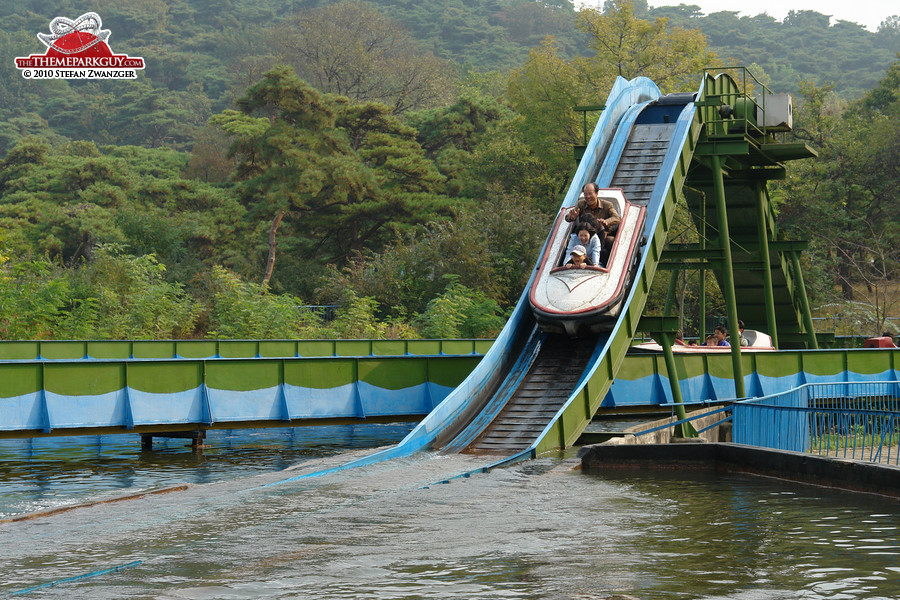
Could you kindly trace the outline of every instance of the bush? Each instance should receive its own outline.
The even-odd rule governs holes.
[[[51,339],[56,337],[58,325],[66,317],[65,308],[69,301],[71,291],[69,283],[51,263],[42,260],[13,264],[2,260],[0,266],[0,339]]]
[[[236,339],[283,339],[296,337],[303,321],[298,307],[302,304],[297,298],[289,295],[271,294],[265,286],[242,281],[239,276],[221,266],[214,266],[211,275],[211,302],[207,310],[210,323],[209,337]]]
[[[193,300],[185,294],[181,286],[164,281],[165,268],[153,255],[135,256],[124,254],[118,246],[98,246],[94,261],[69,269],[43,259],[24,261],[14,265],[0,265],[0,339],[151,339],[181,337],[192,333],[198,312]]]
[[[166,267],[152,254],[137,256],[126,254],[116,245],[101,245],[96,249],[94,260],[78,269],[77,280],[86,293],[74,299],[66,319],[69,329],[82,328],[91,321],[94,326],[94,337],[106,339],[153,339],[186,337],[192,333],[199,311],[193,299],[185,293],[181,284],[164,281]]]
[[[411,339],[419,337],[417,330],[407,323],[400,317],[386,321],[382,321],[377,318],[378,303],[374,298],[357,296],[352,290],[347,290],[343,299],[343,307],[338,310],[336,318],[329,324],[302,332],[309,337],[320,337],[330,339]]]
[[[469,338],[494,337],[504,325],[505,320],[502,315],[499,305],[480,291],[470,289],[458,282],[458,276],[445,276],[450,282],[443,293],[429,302],[426,311],[417,319],[421,323],[424,336],[430,338]]]
[[[379,254],[360,257],[345,269],[332,268],[330,275],[319,291],[319,301],[335,304],[348,288],[361,297],[371,296],[378,302],[381,314],[401,315],[400,307],[406,308],[408,314],[425,312],[430,301],[446,291],[446,275],[457,276],[460,284],[506,306],[514,306],[530,276],[549,227],[548,217],[514,198],[504,198],[460,214],[456,221],[431,223],[414,233],[407,233]]]

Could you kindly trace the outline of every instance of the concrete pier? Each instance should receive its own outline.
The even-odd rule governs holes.
[[[805,453],[766,449],[730,443],[696,443],[586,446],[579,452],[583,472],[600,474],[611,471],[632,470],[709,470],[727,473],[740,473],[765,476],[804,483],[900,498],[900,467],[839,458],[818,456]]]

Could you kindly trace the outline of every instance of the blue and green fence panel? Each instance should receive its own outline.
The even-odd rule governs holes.
[[[459,355],[430,355],[413,343],[412,350],[424,353],[389,356],[329,356],[305,358],[215,358],[211,359],[137,358],[102,359],[60,358],[37,360],[12,359],[0,362],[0,436],[26,431],[63,435],[74,429],[114,429],[121,432],[148,426],[159,432],[167,426],[191,425],[210,427],[227,423],[236,424],[280,421],[287,425],[297,421],[424,416],[443,400],[466,376],[482,358],[471,343],[459,347],[470,352]],[[346,350],[351,346],[332,345],[329,353]]]
[[[56,357],[77,355],[86,348],[83,341],[64,345],[33,342],[4,346],[7,353],[18,357],[0,361],[0,436],[31,431],[63,435],[74,429],[114,429],[122,431],[151,427],[182,426],[214,427],[226,423],[251,425],[255,422],[312,423],[316,420],[383,418],[426,415],[441,402],[476,366],[491,340],[453,340],[457,345],[447,345],[448,340],[366,341],[349,344],[319,340],[308,342],[261,341],[228,349],[242,348],[245,353],[317,352],[325,356],[276,358],[262,356],[245,358],[61,358],[30,360],[21,357],[50,348]],[[900,350],[874,349],[839,349],[745,353],[741,356],[747,394],[756,397],[778,393],[810,383],[900,380]],[[671,405],[670,375],[661,355],[627,355],[600,407]],[[689,402],[722,401],[735,398],[730,354],[676,354],[675,367],[684,399]],[[96,349],[147,353],[176,348],[179,342],[154,345],[97,345]],[[185,347],[202,352],[224,350],[214,342],[206,348],[193,344]],[[368,353],[362,356],[340,356],[354,348]]]
[[[900,379],[900,350],[876,349],[836,349],[832,350],[793,350],[773,352],[742,353],[745,390],[749,397],[759,397],[780,393],[811,383],[894,381]],[[668,373],[663,355],[629,355],[623,362],[609,391],[604,398],[601,407],[662,405],[673,403]],[[675,354],[675,367],[684,400],[695,402],[734,400],[733,368],[730,353],[702,354]]]

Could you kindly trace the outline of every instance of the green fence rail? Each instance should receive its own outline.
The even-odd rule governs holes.
[[[128,359],[154,359],[253,358],[323,357],[336,356],[370,356],[483,355],[494,342],[490,339],[417,339],[413,340],[122,340],[0,341],[0,361],[19,360]]]

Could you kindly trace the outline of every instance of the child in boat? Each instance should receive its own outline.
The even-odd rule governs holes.
[[[592,219],[587,220],[577,221],[575,229],[575,235],[570,236],[570,241],[568,251],[570,256],[576,245],[582,245],[585,249],[587,258],[592,265],[602,266],[600,260],[603,240],[598,236],[596,228],[591,223]]]
[[[716,342],[716,346],[726,347],[730,347],[730,342],[726,338],[728,337],[728,333],[727,329],[724,325],[720,325],[715,328],[714,335]]]
[[[582,269],[592,265],[589,258],[586,255],[585,247],[581,245],[576,245],[570,254],[570,260],[565,264],[565,268],[569,269],[576,268]]]

